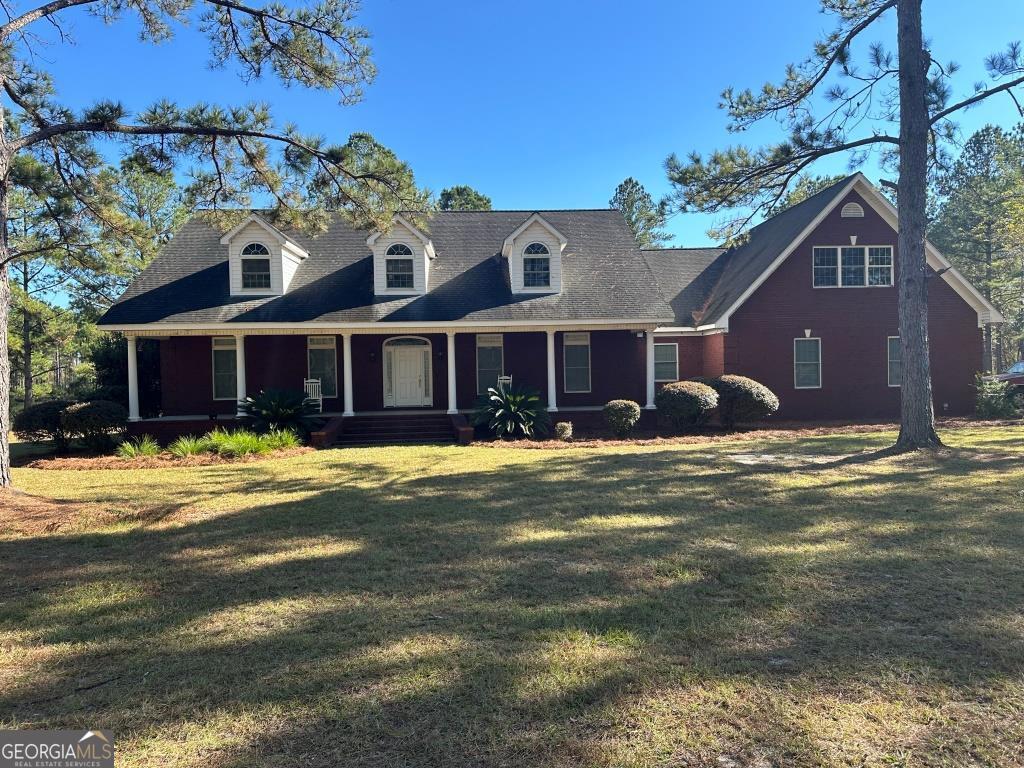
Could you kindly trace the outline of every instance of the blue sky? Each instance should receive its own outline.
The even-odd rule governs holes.
[[[656,197],[670,191],[662,165],[668,153],[707,152],[731,143],[760,144],[780,137],[780,129],[770,122],[737,137],[726,133],[726,117],[716,104],[724,86],[755,87],[780,77],[786,63],[804,57],[815,39],[831,25],[814,0],[689,2],[640,0],[626,3],[598,0],[571,2],[415,2],[411,0],[366,0],[358,21],[370,30],[379,75],[359,105],[343,108],[331,94],[284,88],[271,79],[245,86],[231,70],[209,70],[207,42],[195,28],[179,28],[175,40],[159,46],[139,42],[134,20],[109,27],[80,11],[65,12],[76,46],[57,46],[43,51],[65,103],[78,108],[100,98],[118,98],[130,109],[139,111],[158,98],[229,105],[266,100],[280,119],[341,142],[353,131],[368,131],[412,165],[419,183],[437,191],[446,186],[465,182],[491,196],[497,208],[605,207],[617,183],[632,174]],[[959,62],[958,93],[969,93],[974,82],[984,79],[983,57],[1022,37],[1024,6],[1019,0],[992,0],[984,4],[925,0],[925,30],[939,59]],[[1002,96],[967,113],[958,120],[965,135],[989,121],[1010,126],[1018,121],[1010,99]],[[674,217],[670,227],[680,245],[705,245],[712,218],[688,214]],[[894,46],[894,18],[869,37]],[[844,159],[818,166],[819,173],[846,171]]]

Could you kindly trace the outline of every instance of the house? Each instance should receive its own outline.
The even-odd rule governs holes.
[[[409,419],[412,412],[455,415],[471,410],[478,396],[503,375],[540,390],[550,411],[582,420],[612,398],[630,398],[653,412],[655,389],[665,381],[730,373],[752,376],[781,397],[780,419],[878,419],[898,415],[900,374],[896,281],[899,267],[895,208],[859,172],[760,224],[735,248],[640,250],[619,212],[612,210],[438,212],[425,221],[397,215],[389,232],[358,232],[338,217],[318,236],[280,230],[257,212],[226,234],[197,218],[186,224],[99,323],[129,337],[130,420],[140,422],[135,338],[159,339],[161,405],[159,417],[132,426],[135,432],[207,427],[212,414],[231,419],[240,398],[266,388],[302,389],[305,379],[320,380],[325,412],[349,418]],[[981,328],[1003,318],[930,244],[930,331],[936,407],[940,414],[967,414],[972,408],[974,375],[981,365]]]

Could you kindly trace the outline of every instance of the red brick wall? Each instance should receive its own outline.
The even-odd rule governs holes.
[[[871,419],[896,417],[899,412],[899,389],[887,387],[886,338],[898,334],[897,287],[881,287],[816,289],[812,287],[812,248],[816,245],[842,245],[850,242],[850,235],[857,235],[859,245],[892,245],[895,253],[897,238],[895,230],[855,193],[851,193],[756,291],[730,319],[730,331],[724,338],[724,367],[727,372],[750,376],[765,384],[779,395],[782,405],[779,416],[788,419]],[[930,329],[935,397],[937,413],[967,414],[973,406],[972,378],[981,365],[980,333],[976,312],[939,277],[934,275],[929,288]],[[822,389],[797,391],[793,384],[793,338],[803,337],[805,328],[822,340]],[[841,219],[839,210],[846,201],[862,202],[866,216],[861,219]]]

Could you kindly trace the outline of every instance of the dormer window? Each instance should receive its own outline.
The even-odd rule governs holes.
[[[242,288],[247,290],[254,289],[271,289],[271,265],[270,252],[264,244],[254,242],[244,246],[241,252],[241,264]]]
[[[402,243],[395,243],[388,248],[385,255],[386,267],[386,288],[391,289],[414,289],[414,276],[413,253],[410,247]]]
[[[550,271],[550,252],[544,244],[537,242],[532,242],[524,248],[523,277],[524,287],[550,287],[551,282]]]

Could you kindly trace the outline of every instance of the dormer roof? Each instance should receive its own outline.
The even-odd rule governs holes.
[[[510,255],[516,238],[534,224],[538,224],[549,232],[559,243],[560,250],[564,250],[568,242],[567,238],[545,218],[538,212],[534,212],[520,225],[505,238],[503,242],[501,253],[507,259]]]
[[[223,235],[220,239],[220,244],[225,245],[230,244],[234,238],[251,224],[256,224],[266,231],[269,236],[277,243],[282,246],[287,245],[293,253],[301,259],[308,257],[307,251],[295,240],[271,224],[263,217],[258,214],[252,213],[236,226]]]
[[[401,225],[420,241],[424,248],[428,257],[432,259],[436,256],[433,244],[427,234],[414,224],[406,217],[400,214],[396,214],[393,219],[393,223]],[[366,240],[367,246],[372,247],[384,233],[378,230],[373,232]]]

